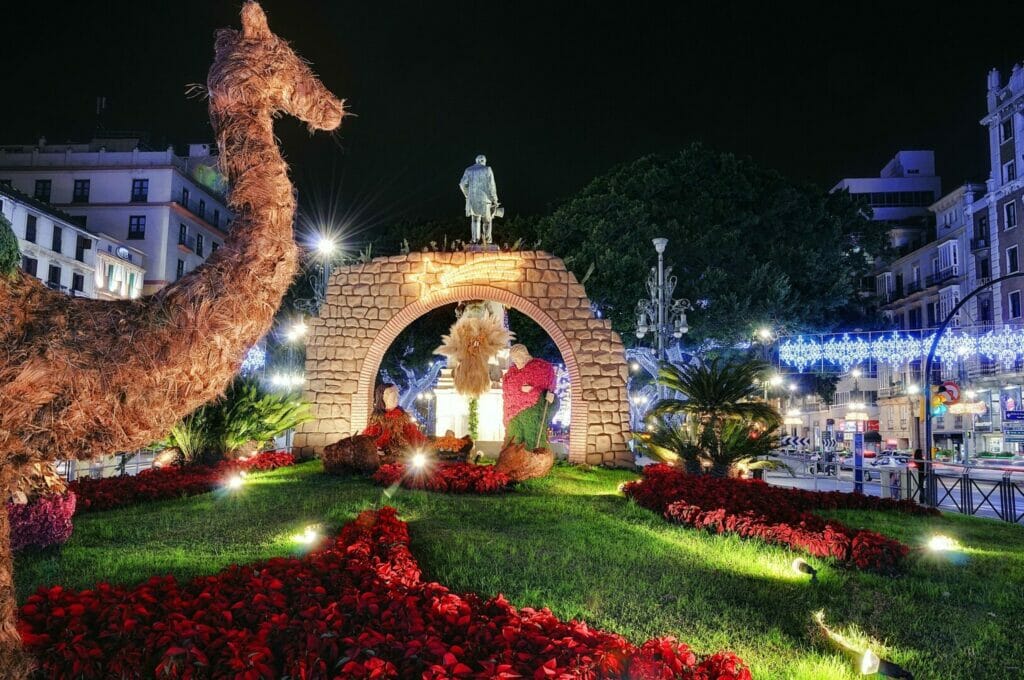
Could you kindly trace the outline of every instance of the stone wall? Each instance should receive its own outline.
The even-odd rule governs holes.
[[[544,252],[488,253],[419,253],[383,258],[337,270],[331,277],[320,317],[310,321],[306,352],[306,398],[313,404],[314,420],[299,427],[294,444],[304,455],[319,454],[324,446],[367,426],[374,386],[384,354],[398,335],[416,319],[435,308],[461,300],[485,299],[498,301],[529,316],[549,334],[562,354],[570,379],[571,422],[569,454],[570,462],[629,466],[634,461],[626,446],[629,424],[626,387],[627,371],[623,344],[606,319],[595,318],[584,289],[560,259]]]

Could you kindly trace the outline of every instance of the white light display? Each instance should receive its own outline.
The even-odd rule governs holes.
[[[264,368],[266,361],[266,353],[260,346],[253,346],[247,353],[242,363],[241,370],[242,374],[249,374]]]
[[[870,360],[893,367],[901,367],[910,362],[924,359],[934,340],[934,334],[918,337],[896,332],[878,337],[842,335],[822,336],[815,338],[799,337],[783,340],[779,344],[779,359],[781,363],[802,371],[815,365],[829,365],[847,371],[852,367]],[[978,335],[966,330],[950,330],[943,335],[936,349],[935,360],[939,362],[982,357],[1004,363],[1011,363],[1024,357],[1024,330],[1004,328]]]

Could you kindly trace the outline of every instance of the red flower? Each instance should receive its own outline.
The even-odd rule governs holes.
[[[210,492],[223,482],[224,478],[233,472],[242,471],[267,471],[292,465],[296,461],[289,452],[271,451],[258,454],[245,460],[226,461],[214,466],[171,467],[148,469],[134,476],[122,476],[97,479],[83,478],[69,484],[69,489],[78,496],[78,514],[124,507],[152,501],[184,497]]]
[[[493,466],[476,465],[463,462],[439,464],[435,467],[421,472],[407,471],[406,466],[400,463],[382,465],[373,475],[373,479],[383,486],[390,486],[398,482],[407,489],[422,489],[437,492],[491,494],[506,491],[512,487],[513,481],[507,474],[496,471]]]
[[[701,661],[689,647],[671,638],[654,639],[636,647],[618,635],[594,629],[579,621],[560,621],[549,610],[515,609],[500,596],[485,600],[474,594],[453,594],[439,583],[424,581],[409,548],[408,529],[391,508],[365,512],[345,527],[330,546],[299,559],[278,558],[245,566],[232,566],[218,574],[181,583],[170,577],[157,577],[132,588],[102,584],[91,590],[40,589],[21,606],[19,630],[26,648],[37,657],[41,675],[48,678],[267,678],[536,678],[608,680],[750,679],[749,673],[734,654],[720,653]]]
[[[919,506],[910,501],[896,501],[848,493],[807,491],[770,486],[758,480],[726,479],[689,475],[677,468],[663,465],[645,467],[643,480],[626,484],[624,491],[640,505],[662,513],[667,520],[718,533],[735,533],[741,536],[789,546],[823,558],[832,558],[859,568],[885,572],[897,571],[908,552],[907,546],[875,532],[853,529],[833,520],[826,520],[814,514],[815,510],[845,508],[895,511],[919,515],[934,515],[936,510]]]

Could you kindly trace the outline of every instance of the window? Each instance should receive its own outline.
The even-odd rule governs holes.
[[[145,238],[146,217],[143,215],[129,216],[129,222],[128,239],[140,240]]]
[[[212,215],[212,225],[219,228],[219,224],[220,216],[219,209],[214,209]]]
[[[1012,160],[1004,164],[1003,169],[1004,178],[1004,182],[1010,182],[1016,180],[1016,174],[1015,161]]]
[[[36,230],[37,224],[37,217],[29,213],[26,218],[25,240],[29,242],[35,243],[37,238]]]
[[[204,238],[202,234],[196,234],[196,242],[195,251],[198,256],[202,257],[204,249]]]
[[[211,241],[211,249],[210,251],[211,255],[217,251],[220,246],[220,244],[219,243],[215,241]]]
[[[179,225],[178,244],[180,245],[187,246],[187,227],[184,223],[180,223]]]
[[[71,290],[74,292],[80,292],[84,291],[84,276],[79,273],[73,273],[72,277],[72,281]]]
[[[75,258],[77,261],[84,262],[85,251],[89,249],[91,245],[91,240],[81,235],[77,235],[76,241]]]
[[[54,265],[49,265],[48,272],[47,283],[52,286],[60,286],[61,278],[62,271],[60,266]]]
[[[57,253],[62,253],[62,228],[54,223],[52,231],[51,249]]]
[[[938,302],[930,302],[926,303],[927,321],[928,327],[935,327],[937,324],[938,306]]]
[[[1004,207],[1005,229],[1011,229],[1016,227],[1016,205],[1014,201],[1012,201],[1005,204]]]
[[[74,180],[72,203],[89,203],[90,186],[90,180],[86,179],[81,179],[77,180]]]
[[[176,276],[176,280],[181,279],[184,275],[185,262],[181,259],[177,259]]]
[[[204,199],[199,199],[197,213],[200,217],[205,219],[205,209],[206,207]]]
[[[34,187],[34,198],[41,201],[49,202],[51,194],[51,188],[52,184],[51,180],[48,179],[44,180],[36,180]]]
[[[187,208],[189,204],[190,193],[188,188],[183,187],[181,194],[181,200],[182,206]]]
[[[131,202],[148,202],[148,179],[132,179]]]
[[[1008,296],[1009,318],[1012,319],[1016,319],[1021,318],[1021,293],[1019,290],[1010,292]]]
[[[28,257],[22,257],[22,270],[27,274],[34,276],[38,275],[37,274],[38,261],[36,259]]]
[[[989,279],[991,276],[990,260],[986,257],[984,258],[979,258],[977,262],[977,279]]]
[[[1007,274],[1015,273],[1019,271],[1018,248],[1016,245],[1006,249]]]
[[[1014,137],[1013,122],[1013,118],[1009,118],[1000,122],[1000,134],[1001,142],[1005,142],[1010,140]]]

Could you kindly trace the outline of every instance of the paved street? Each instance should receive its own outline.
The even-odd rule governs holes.
[[[842,470],[839,476],[808,474],[803,458],[785,457],[784,462],[791,467],[796,474],[795,478],[785,471],[766,472],[765,480],[774,485],[811,490],[852,492],[854,487],[852,470]],[[972,493],[977,516],[999,519],[996,509],[1000,507],[999,490],[994,488],[998,485],[999,477],[994,475],[992,471],[980,471],[980,475],[971,473],[974,483]],[[946,487],[954,489],[953,493],[943,499],[945,491],[941,483],[937,494],[940,498],[939,507],[945,511],[958,512],[960,488],[952,486],[961,478],[955,474],[939,474],[940,480]],[[868,466],[864,472],[871,474],[871,481],[865,481],[863,487],[864,493],[876,496],[883,496],[883,491],[879,479],[879,471],[887,468],[876,468]],[[1016,497],[1018,515],[1024,508],[1020,507],[1024,500],[1024,494],[1018,493]],[[1013,478],[1024,488],[1024,474],[1014,472]],[[901,497],[906,498],[905,482],[901,482]]]

